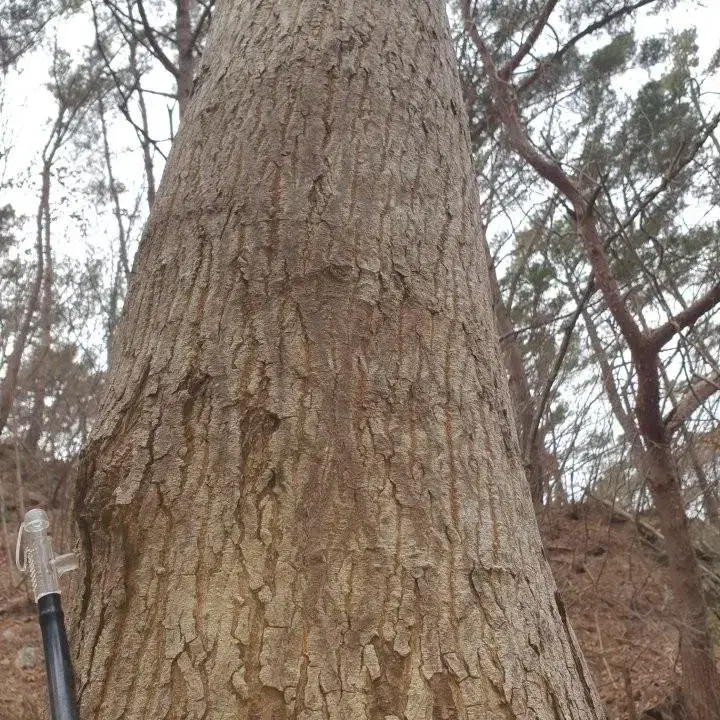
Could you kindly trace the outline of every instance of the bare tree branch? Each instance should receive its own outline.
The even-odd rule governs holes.
[[[190,41],[190,46],[194,49],[207,22],[209,25],[210,18],[214,5],[214,0],[203,6],[203,10],[197,22]]]
[[[639,0],[632,4],[623,6],[615,11],[608,13],[596,21],[587,26],[581,31],[571,38],[560,48],[546,60],[542,61],[531,75],[518,85],[518,93],[521,93],[537,81],[544,71],[546,67],[558,61],[573,47],[581,40],[595,32],[602,29],[610,23],[643,7],[657,1],[658,0]]]
[[[716,373],[706,378],[699,378],[693,383],[679,400],[675,408],[668,414],[664,420],[666,431],[670,434],[674,433],[683,423],[713,395],[720,390],[720,373]]]
[[[167,56],[158,43],[153,30],[149,23],[142,0],[137,0],[137,4],[144,31],[144,37],[150,45],[153,53],[165,68],[177,79],[179,76],[179,70]]]
[[[582,239],[593,268],[597,285],[602,291],[609,308],[622,330],[631,349],[639,350],[643,342],[641,331],[621,296],[616,279],[610,267],[596,228],[594,205],[585,198],[576,183],[567,175],[558,162],[542,153],[530,143],[520,121],[516,101],[512,94],[509,83],[499,78],[488,49],[478,31],[471,13],[469,0],[463,0],[462,5],[465,27],[482,58],[491,87],[493,108],[505,126],[508,142],[514,150],[544,178],[550,182],[566,197],[573,207],[574,218],[578,233]]]
[[[694,324],[699,318],[720,303],[720,283],[717,283],[697,301],[668,320],[664,324],[650,332],[647,340],[650,347],[656,351],[660,350],[674,335],[684,328]]]

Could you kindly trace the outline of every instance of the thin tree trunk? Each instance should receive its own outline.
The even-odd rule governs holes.
[[[693,550],[683,500],[680,479],[671,449],[671,437],[664,425],[660,409],[660,376],[659,353],[663,336],[669,339],[683,327],[681,315],[652,332],[643,327],[643,320],[636,321],[620,298],[615,277],[608,263],[597,233],[593,208],[580,199],[576,209],[578,231],[597,276],[606,301],[630,348],[633,366],[637,378],[636,415],[639,432],[644,448],[642,463],[639,468],[647,481],[666,541],[674,595],[675,611],[679,620],[680,640],[680,656],[683,674],[683,691],[688,715],[693,720],[720,717],[720,690],[713,643],[706,616],[707,611],[697,558]]]
[[[707,688],[718,690],[715,680],[715,655],[708,624],[707,610],[703,595],[699,564],[692,543],[674,459],[668,445],[658,444],[649,448],[645,454],[645,466],[660,524],[667,541],[666,546],[677,615],[676,621],[680,632],[680,656],[684,676],[692,681],[685,683],[683,689],[698,720],[714,718],[718,716],[712,702],[718,698],[707,699]]]
[[[280,720],[423,718],[602,718],[600,704],[544,559],[510,417],[510,401],[494,328],[462,102],[443,1],[234,2],[221,6],[203,62],[204,74],[179,131],[139,252],[136,273],[119,327],[101,415],[82,459],[75,504],[83,557],[74,631],[82,715],[93,720],[181,718]]]
[[[118,243],[118,257],[111,287],[106,325],[107,333],[107,351],[109,360],[111,342],[118,318],[123,289],[130,275],[126,233],[121,210],[120,199],[113,170],[105,116],[105,109],[103,99],[98,98],[98,110],[103,141],[103,148],[110,195],[113,203],[113,213],[116,219]]]
[[[141,124],[138,134],[142,150],[144,168],[147,186],[147,198],[148,206],[151,210],[155,196],[155,188],[154,165],[152,156],[147,109],[141,80],[143,76],[138,63],[137,54],[138,41],[134,33],[129,40],[129,69],[132,74],[133,80],[137,90],[139,107],[141,119]],[[134,19],[134,13],[132,3],[128,1],[128,16]]]
[[[149,138],[149,126],[147,109],[143,90],[140,86],[138,89],[138,105],[140,110],[142,133],[141,145],[143,154],[143,161],[147,186],[146,193],[149,210],[151,209],[155,198],[155,188],[154,165],[152,157],[151,146]]]
[[[184,117],[192,93],[194,73],[194,65],[190,11],[190,0],[176,0],[176,26],[178,53],[178,66],[177,86],[180,117]]]
[[[717,485],[709,482],[703,467],[697,456],[691,436],[683,422],[682,429],[690,462],[696,476],[703,500],[703,505],[707,520],[716,527],[720,525],[720,503],[717,492]],[[712,353],[708,350],[704,341],[695,328],[690,328],[694,344],[699,348],[701,356],[712,368],[716,379],[720,372],[720,368]],[[669,276],[667,280],[667,284],[673,296],[685,311],[689,308],[673,277]],[[690,390],[700,405],[702,398],[691,385]],[[678,409],[672,396],[674,411]],[[717,143],[714,134],[710,135],[716,145]],[[670,389],[670,383],[666,380],[666,388]],[[688,412],[688,416],[692,413]]]
[[[684,448],[687,459],[684,464],[691,466],[696,477],[700,494],[702,498],[703,508],[707,522],[717,527],[720,523],[720,509],[718,501],[715,483],[709,479],[701,461],[696,451],[692,434],[683,428],[683,434],[685,442]],[[679,473],[682,465],[683,458],[681,458],[679,465]]]
[[[688,458],[687,465],[691,466],[697,479],[706,519],[713,524],[718,524],[718,511],[717,498],[712,489],[692,443],[691,435],[683,422],[679,422],[679,429],[685,440],[685,447]],[[667,396],[673,409],[671,413],[673,421],[677,418],[678,402],[673,392],[672,384],[664,367],[660,364],[659,369],[665,388]],[[674,466],[680,488],[682,489],[682,464],[676,460]],[[666,433],[671,434],[667,430],[668,424],[666,420]],[[677,457],[676,453],[673,453],[673,458]]]
[[[40,342],[33,371],[34,381],[34,396],[33,407],[25,440],[28,448],[32,451],[36,449],[41,434],[44,417],[48,360],[51,346],[53,270],[51,240],[51,223],[50,204],[51,172],[56,155],[66,138],[81,105],[70,108],[60,99],[57,115],[49,138],[42,152],[41,190],[36,220],[37,236],[36,241],[37,263],[37,291],[34,302],[33,315],[40,301]],[[2,417],[0,413],[0,432],[3,426]]]
[[[0,519],[2,527],[3,538],[6,554],[6,561],[12,584],[16,587],[17,579],[15,565],[15,560],[12,549],[13,545],[7,523],[7,510],[3,477],[0,475]]]
[[[36,245],[36,266],[22,318],[13,342],[13,347],[6,364],[4,376],[0,385],[0,435],[7,425],[10,413],[14,403],[17,387],[18,378],[23,355],[30,336],[33,318],[38,308],[44,272],[44,257],[42,225],[44,200],[49,193],[49,182],[46,186],[44,174],[41,189],[41,199],[38,207]]]
[[[52,258],[51,235],[50,197],[52,158],[44,161],[42,173],[42,185],[41,198],[38,211],[38,235],[42,237],[42,284],[39,315],[40,340],[33,369],[33,406],[25,439],[26,448],[31,453],[36,452],[42,432],[45,413],[45,405],[48,365],[51,345],[52,313],[53,265]]]
[[[502,338],[501,345],[504,362],[508,376],[510,393],[519,442],[522,451],[526,477],[529,485],[533,504],[536,508],[542,507],[544,498],[545,476],[543,459],[546,455],[541,431],[536,434],[532,442],[528,444],[528,438],[531,432],[535,413],[535,403],[529,389],[521,350],[513,332],[514,328],[507,308],[502,297],[495,270],[491,261],[487,240],[483,238],[484,248],[488,261],[491,295],[493,299],[493,307],[499,333]]]
[[[686,433],[686,446],[689,459],[698,483],[698,487],[702,498],[703,508],[707,522],[717,527],[720,523],[720,509],[716,492],[714,485],[709,479],[701,463],[700,463],[692,443],[689,433]]]
[[[26,510],[25,503],[25,496],[23,479],[21,458],[20,456],[18,434],[16,425],[13,439],[14,449],[16,484],[16,494],[18,513],[18,522],[23,522]]]
[[[633,492],[633,485],[642,487],[644,480],[642,469],[643,465],[643,451],[638,429],[634,418],[626,411],[621,394],[614,377],[607,354],[600,338],[594,321],[591,315],[587,310],[583,310],[583,319],[594,355],[600,369],[604,391],[616,419],[623,431],[629,452],[631,462],[639,477],[636,483],[631,482],[627,498],[622,498],[623,505],[627,499],[628,506],[632,506]],[[577,292],[573,289],[570,279],[568,285],[573,296],[577,296]],[[626,462],[623,458],[622,463]]]
[[[112,161],[108,137],[104,103],[101,97],[98,100],[98,107],[101,124],[101,129],[103,140],[103,147],[104,157],[108,179],[109,192],[113,203],[113,214],[116,220],[118,232],[118,251],[120,264],[120,268],[125,277],[129,277],[130,271],[127,247],[127,241],[125,229],[122,219],[122,212],[119,195],[112,165]]]

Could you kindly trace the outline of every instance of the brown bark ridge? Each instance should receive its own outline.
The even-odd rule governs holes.
[[[212,28],[199,79],[155,200],[116,338],[102,414],[81,460],[75,508],[83,556],[72,623],[82,717],[95,720],[181,718],[270,720],[600,718],[604,715],[542,552],[512,423],[508,390],[495,335],[462,102],[442,0],[233,2],[223,4]]]

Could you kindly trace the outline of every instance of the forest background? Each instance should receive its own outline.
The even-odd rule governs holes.
[[[643,467],[648,423],[643,423],[643,376],[637,364],[628,316],[643,334],[668,328],[655,350],[659,386],[658,406],[705,588],[713,631],[720,520],[720,392],[717,277],[720,269],[720,129],[720,50],[715,33],[717,8],[692,0],[565,0],[560,2],[510,1],[448,3],[470,123],[489,262],[496,281],[496,320],[513,396],[516,424],[533,498],[548,547],[572,548],[571,559],[555,565],[556,574],[592,576],[588,587],[575,577],[579,623],[591,625],[593,669],[622,717],[672,695],[677,639],[664,625],[658,654],[667,661],[640,680],[625,644],[621,660],[605,647],[599,623],[626,623],[613,637],[628,639],[627,621],[603,605],[602,575],[624,550],[626,575],[645,567],[643,592],[653,590],[653,621],[672,627],[663,595],[673,584],[662,563],[667,535]],[[0,476],[7,600],[14,603],[19,582],[9,569],[12,534],[25,506],[37,498],[62,515],[71,498],[72,465],[92,428],[116,325],[143,227],[192,86],[213,12],[213,0],[93,1],[7,0],[0,7],[0,431],[5,472]],[[594,232],[617,281],[614,296],[605,293],[578,223],[578,202],[592,215]],[[598,529],[639,517],[639,540],[613,539]],[[505,69],[513,90],[508,115],[501,88],[492,82],[493,67]],[[569,529],[567,512],[586,518],[584,533]],[[626,603],[638,603],[635,585]],[[608,564],[595,572],[592,558]],[[523,137],[512,134],[516,117]]]

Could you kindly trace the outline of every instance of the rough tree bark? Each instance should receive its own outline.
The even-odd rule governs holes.
[[[73,623],[81,706],[84,719],[185,718],[279,720],[559,718],[600,719],[603,713],[541,549],[509,410],[510,400],[494,329],[462,103],[443,0],[361,0],[340,4],[315,0],[231,1],[220,7],[196,86],[151,213],[115,344],[101,418],[85,450],[77,483],[76,514],[83,556]]]

